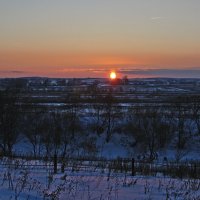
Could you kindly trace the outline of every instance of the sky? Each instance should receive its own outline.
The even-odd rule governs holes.
[[[200,25],[199,21],[200,17],[200,0],[84,0],[0,0],[0,77],[44,76],[55,77],[107,77],[110,70],[115,70],[120,76],[127,75],[130,77],[191,77],[200,78]]]

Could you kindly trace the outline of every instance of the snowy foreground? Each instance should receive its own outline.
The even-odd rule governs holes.
[[[46,167],[37,163],[32,162],[30,167],[25,167],[25,164],[15,162],[15,164],[1,163],[0,166],[0,199],[5,200],[9,199],[22,200],[28,199],[31,200],[36,199],[40,200],[45,199],[50,199],[54,200],[58,199],[65,200],[130,200],[144,199],[147,200],[161,199],[165,200],[169,199],[188,200],[200,200],[200,180],[184,179],[183,180],[163,177],[162,175],[157,175],[156,177],[142,176],[137,175],[133,177],[128,174],[116,173],[109,171],[106,169],[91,168],[78,170],[76,169],[68,168],[64,173],[52,174],[52,169],[47,165]]]

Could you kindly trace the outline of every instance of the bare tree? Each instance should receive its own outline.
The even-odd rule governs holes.
[[[52,146],[53,134],[54,134],[53,130],[53,126],[52,117],[50,113],[51,112],[48,112],[44,113],[44,114],[42,118],[41,130],[42,142],[44,146],[45,150],[45,155],[46,153],[45,157],[47,158],[50,158],[52,155]]]
[[[80,94],[76,92],[71,92],[73,93],[69,93],[67,97],[65,102],[66,104],[65,111],[67,114],[67,120],[68,124],[67,125],[70,132],[70,134],[72,138],[73,139],[78,131],[80,130],[80,117],[81,103]]]
[[[117,126],[121,124],[119,122],[122,117],[122,111],[121,107],[118,103],[112,91],[109,91],[106,95],[103,100],[103,114],[102,112],[103,120],[103,126],[105,127],[106,135],[106,142],[109,142],[111,138],[113,133],[117,130]]]
[[[173,104],[171,112],[172,118],[174,119],[175,131],[176,135],[177,133],[177,148],[179,149],[183,149],[185,146],[187,142],[188,137],[187,136],[187,131],[186,126],[188,110],[187,105],[185,101],[185,98],[181,97],[177,97],[179,98],[176,98]]]
[[[90,113],[89,114],[89,118],[88,122],[89,128],[92,132],[99,136],[99,135],[103,133],[105,128],[104,123],[105,125],[105,121],[103,117],[104,109],[104,102],[103,95],[102,91],[98,88],[96,84],[94,84],[89,88],[89,92],[91,99],[91,104],[89,108]]]
[[[46,151],[46,156],[49,157],[54,157],[55,168],[55,172],[56,172],[57,160],[58,157],[61,158],[61,162],[64,162],[65,158],[69,156],[72,152],[74,152],[78,145],[80,141],[77,141],[80,139],[79,134],[82,130],[80,118],[80,97],[78,93],[72,92],[73,93],[69,93],[67,97],[65,102],[66,104],[65,108],[61,111],[57,110],[47,112],[44,117],[42,125],[42,131],[43,143],[45,147]]]
[[[199,136],[200,134],[200,96],[191,96],[190,98],[190,102],[192,114],[192,118],[194,121],[196,125],[198,133]],[[189,102],[189,99],[188,100]]]
[[[35,110],[33,108],[32,112],[25,115],[23,120],[23,124],[27,124],[23,127],[24,133],[24,134],[30,143],[31,143],[33,150],[34,157],[40,156],[41,151],[42,147],[42,131],[44,112],[45,114],[44,110],[39,110],[41,111]]]
[[[0,93],[0,145],[3,151],[4,155],[11,155],[13,147],[17,140],[19,131],[18,130],[18,116],[19,118],[18,106],[16,105],[18,94],[13,92],[11,94],[9,91],[5,91]]]
[[[146,107],[142,107],[136,108],[131,109],[129,114],[128,121],[126,126],[125,131],[132,140],[132,142],[129,138],[129,143],[132,147],[141,147],[139,148],[144,150],[142,151],[147,151],[149,154],[149,159],[151,160],[155,159],[156,152],[159,148],[163,148],[168,140],[169,134],[170,132],[169,125],[163,117],[164,117],[161,112],[160,114],[160,109],[151,105],[146,105]]]

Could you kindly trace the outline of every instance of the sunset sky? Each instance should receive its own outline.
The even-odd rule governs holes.
[[[110,70],[115,70],[120,76],[127,75],[130,77],[150,77],[154,76],[171,77],[200,77],[200,0],[0,0],[0,77],[46,76],[53,77],[107,77]]]

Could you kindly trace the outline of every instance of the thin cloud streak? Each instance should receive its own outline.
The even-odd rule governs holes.
[[[144,70],[140,69],[126,70],[121,69],[120,71],[119,69],[119,73],[121,73],[125,75],[131,75],[133,78],[135,74],[136,75],[142,77],[161,77],[178,78],[200,78],[200,69],[148,69]]]
[[[152,17],[151,20],[156,20],[163,19],[163,17]]]
[[[14,70],[8,71],[10,70],[0,70],[0,73],[4,73],[17,74],[21,74],[28,73],[26,71]]]

